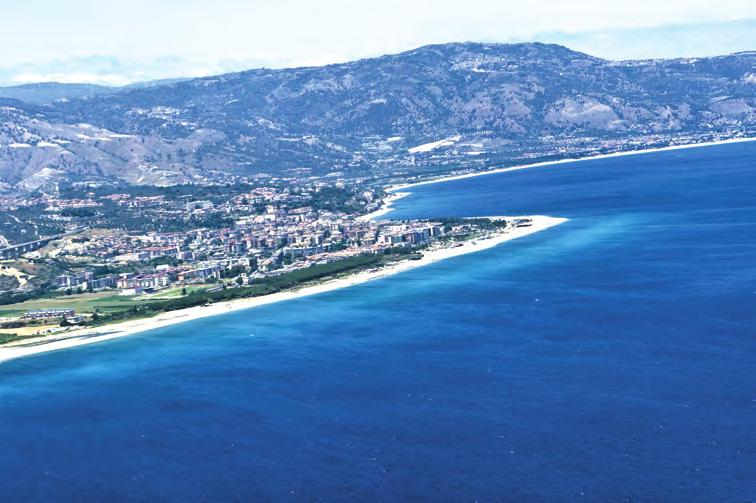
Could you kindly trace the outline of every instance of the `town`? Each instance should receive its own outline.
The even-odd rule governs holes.
[[[10,341],[18,335],[36,335],[55,332],[72,326],[125,318],[124,310],[136,315],[135,306],[160,304],[187,297],[262,285],[270,278],[283,278],[303,270],[311,271],[329,264],[339,264],[333,273],[345,273],[361,267],[375,267],[388,260],[408,259],[428,246],[453,246],[453,242],[474,238],[509,225],[527,225],[528,222],[448,219],[394,221],[371,220],[369,213],[380,208],[386,194],[369,189],[318,183],[299,187],[264,186],[235,186],[211,189],[201,199],[195,190],[190,196],[172,188],[159,194],[141,195],[93,187],[78,187],[68,197],[40,195],[29,204],[39,215],[35,221],[42,225],[57,226],[52,236],[3,249],[0,277],[4,286],[0,308],[0,334]],[[143,231],[148,221],[155,230]],[[367,260],[363,257],[377,257],[381,260]],[[24,203],[15,200],[16,209]]]

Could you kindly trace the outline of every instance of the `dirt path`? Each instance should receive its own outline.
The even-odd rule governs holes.
[[[30,276],[24,273],[13,267],[7,266],[0,266],[0,275],[9,276],[13,277],[17,280],[19,284],[19,288],[25,287],[28,283],[28,279]]]

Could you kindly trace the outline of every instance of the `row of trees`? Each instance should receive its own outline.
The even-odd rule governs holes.
[[[319,264],[303,269],[265,278],[248,287],[223,289],[210,292],[206,291],[192,291],[187,296],[185,288],[181,292],[185,295],[180,298],[142,304],[133,306],[126,310],[99,315],[91,320],[92,325],[151,315],[161,312],[166,312],[213,303],[272,294],[320,279],[380,265],[384,261],[384,257],[377,255],[362,255],[324,264]]]

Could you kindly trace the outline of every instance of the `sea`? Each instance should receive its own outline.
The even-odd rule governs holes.
[[[345,289],[190,322],[98,344],[0,363],[0,502],[211,501],[756,501],[756,143],[740,143],[575,162],[421,186],[399,201],[387,218],[542,214],[570,218],[562,225],[492,248]]]

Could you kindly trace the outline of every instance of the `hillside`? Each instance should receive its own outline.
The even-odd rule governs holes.
[[[60,181],[118,179],[134,184],[206,183],[262,174],[274,176],[328,175],[384,177],[482,167],[521,159],[674,140],[683,141],[753,134],[756,129],[756,51],[712,58],[615,62],[603,60],[556,45],[467,43],[428,46],[400,54],[323,67],[276,70],[260,69],[39,105],[10,100],[0,102],[0,179],[6,189],[43,188]]]

